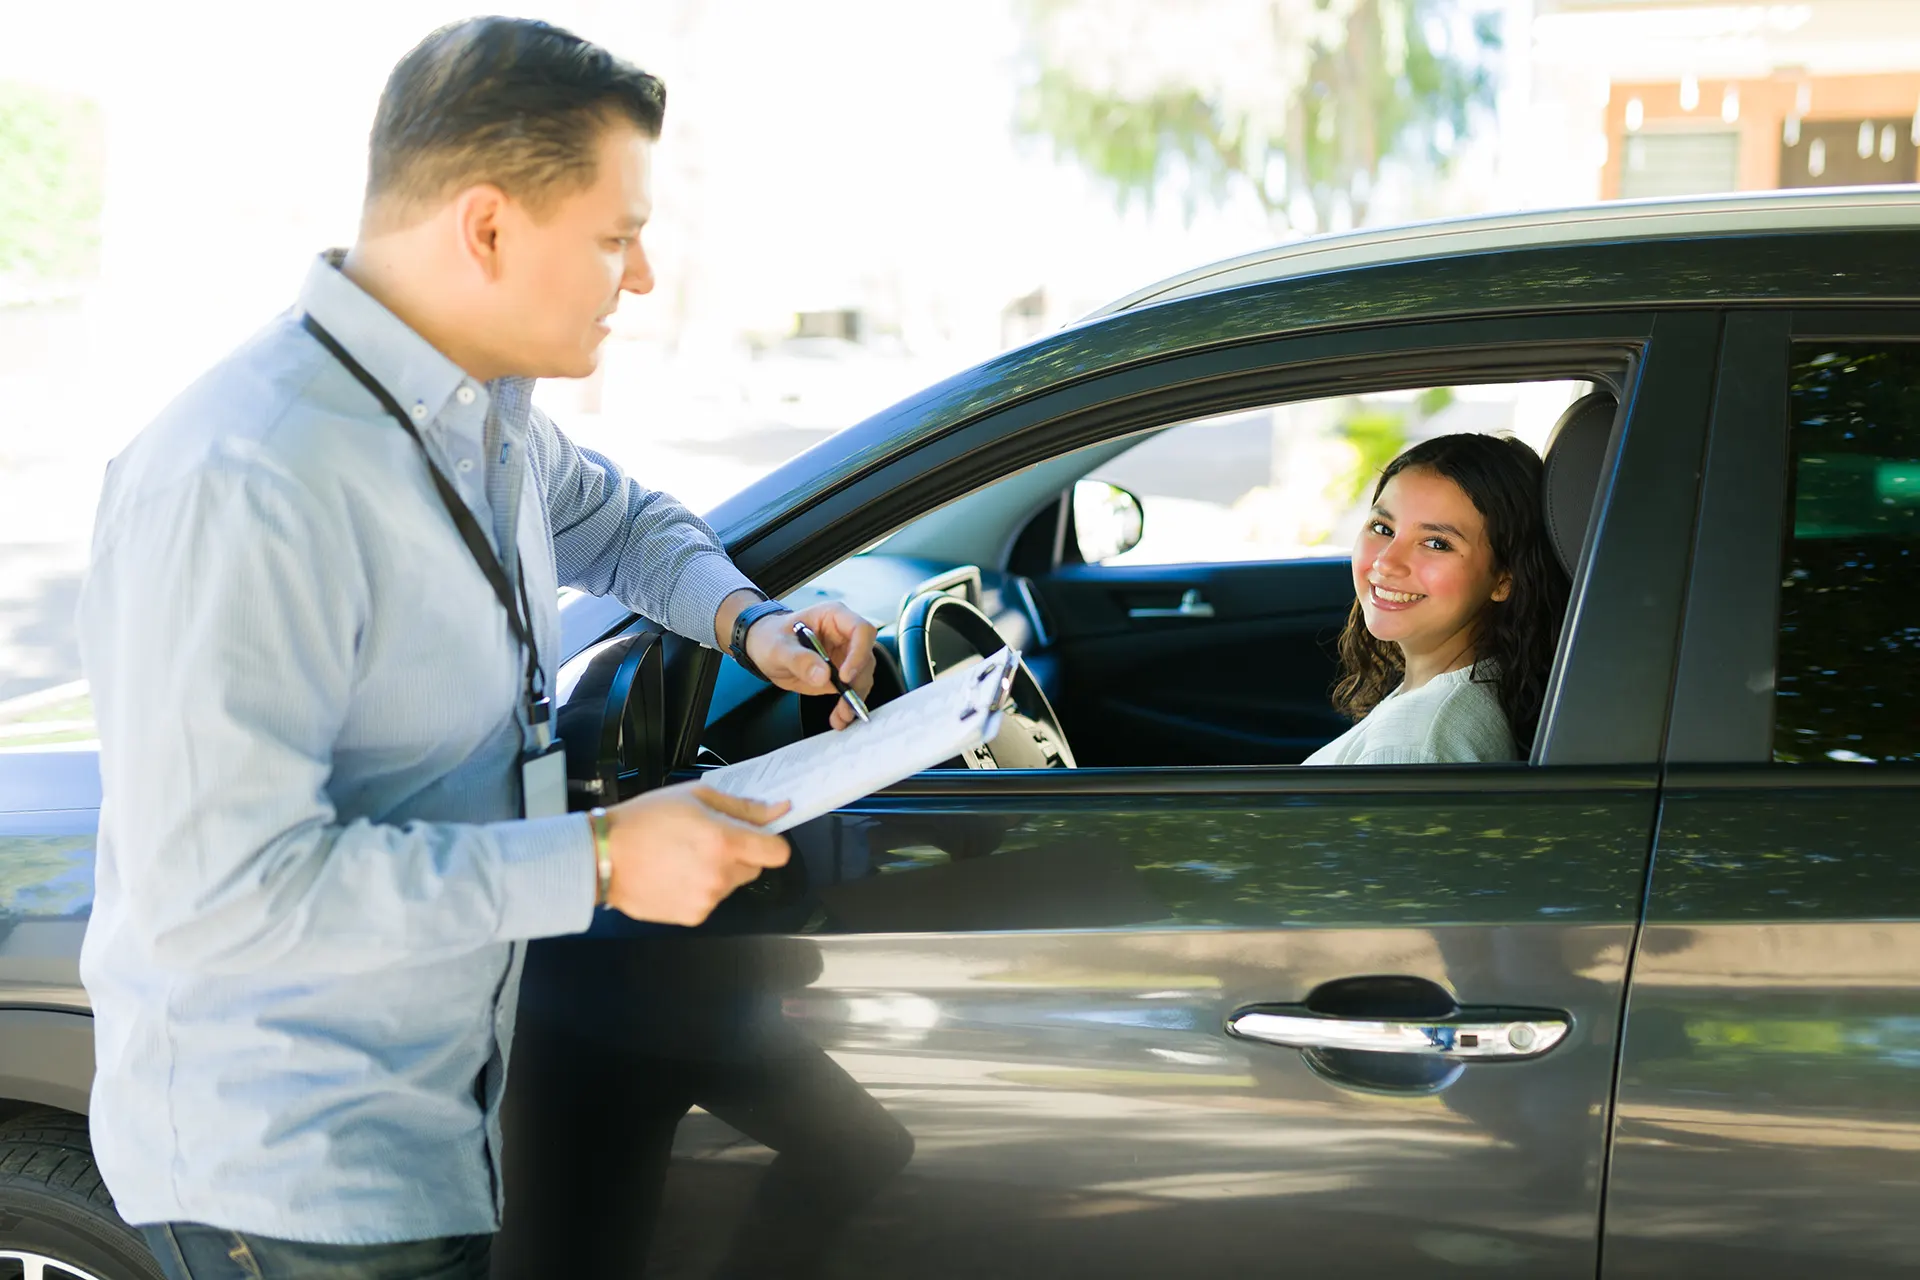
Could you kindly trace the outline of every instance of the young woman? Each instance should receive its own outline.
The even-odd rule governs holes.
[[[1335,705],[1358,723],[1303,762],[1310,765],[1389,764],[1524,760],[1532,742],[1567,600],[1568,582],[1552,550],[1542,516],[1542,463],[1530,448],[1514,438],[1456,433],[1426,441],[1402,453],[1383,471],[1369,516],[1355,543],[1352,568],[1357,599],[1340,642],[1341,675],[1333,694]]]

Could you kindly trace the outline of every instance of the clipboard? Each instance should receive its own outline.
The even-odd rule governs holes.
[[[998,733],[1021,655],[1015,649],[1005,648],[977,663],[954,669],[924,686],[871,711],[871,719],[835,732],[819,734],[755,758],[707,772],[700,781],[728,795],[769,802],[790,801],[791,809],[764,829],[780,833],[985,744]]]

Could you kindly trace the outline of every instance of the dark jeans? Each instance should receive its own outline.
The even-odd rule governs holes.
[[[374,1245],[331,1245],[294,1242],[235,1232],[195,1223],[173,1223],[141,1227],[142,1234],[169,1280],[487,1280],[492,1236],[471,1236]]]

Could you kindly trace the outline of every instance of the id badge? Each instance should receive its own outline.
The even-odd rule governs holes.
[[[568,810],[566,759],[563,742],[555,741],[538,750],[522,755],[521,766],[523,816],[528,819],[564,815]]]

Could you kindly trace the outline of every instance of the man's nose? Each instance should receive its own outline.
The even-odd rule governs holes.
[[[627,256],[625,273],[621,283],[621,291],[641,295],[652,292],[656,282],[650,260],[644,249],[636,244]]]

